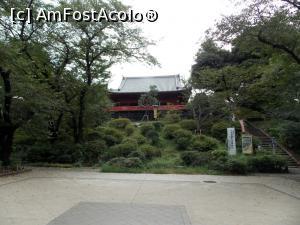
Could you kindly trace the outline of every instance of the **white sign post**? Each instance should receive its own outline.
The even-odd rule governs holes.
[[[235,132],[235,128],[227,128],[227,139],[228,151],[229,155],[235,155],[237,154],[236,145]]]

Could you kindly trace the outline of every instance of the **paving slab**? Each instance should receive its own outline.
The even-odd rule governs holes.
[[[73,225],[78,225],[74,222],[82,220],[80,225],[106,224],[102,222],[107,220],[112,225],[118,225],[128,217],[132,223],[136,217],[150,222],[158,218],[163,218],[164,209],[171,219],[166,222],[177,221],[170,223],[176,225],[181,222],[177,215],[185,215],[179,209],[184,209],[191,225],[300,225],[300,182],[292,175],[221,176],[197,175],[164,175],[142,174],[107,174],[101,173],[97,170],[34,168],[32,172],[5,178],[0,178],[0,225],[53,225],[64,218],[69,217]],[[148,219],[144,216],[147,212],[154,216]],[[106,203],[111,206],[109,212],[105,210]],[[140,225],[148,225],[152,223],[145,223],[141,221]],[[122,219],[118,218],[115,214],[120,214]],[[106,219],[99,223],[99,218]],[[87,217],[82,216],[90,213]]]
[[[159,205],[137,204],[130,204],[108,203],[100,203],[82,202],[77,205],[73,207],[49,223],[48,225],[81,225],[85,224],[92,225],[145,225],[143,224],[152,225],[190,225],[189,219],[185,210],[185,206],[169,206]]]

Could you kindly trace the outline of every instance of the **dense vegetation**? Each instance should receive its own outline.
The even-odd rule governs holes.
[[[245,119],[254,121],[290,149],[300,152],[299,138],[300,126],[300,101],[299,97],[300,89],[300,18],[299,1],[249,0],[242,3],[245,7],[240,14],[226,16],[212,29],[207,32],[207,36],[196,56],[196,62],[193,66],[189,85],[197,93],[190,105],[197,123],[198,130],[206,130],[208,125],[221,118],[231,118],[227,120]],[[216,124],[212,127],[223,126],[223,124]]]
[[[140,60],[150,64],[157,64],[156,60],[147,52],[147,47],[153,43],[144,38],[140,30],[132,23],[90,23],[69,21],[69,23],[51,23],[33,21],[32,25],[21,21],[13,25],[10,20],[10,8],[15,7],[18,11],[30,7],[34,12],[40,8],[52,10],[61,10],[67,7],[78,9],[92,8],[96,10],[104,7],[111,10],[125,10],[129,8],[118,1],[65,0],[56,5],[46,4],[41,0],[5,0],[0,2],[0,155],[1,164],[12,165],[22,162],[38,164],[42,163],[81,166],[101,165],[103,171],[154,172],[175,172],[190,173],[222,171],[231,173],[264,172],[280,172],[286,170],[286,164],[282,158],[262,152],[254,156],[228,156],[225,149],[226,128],[230,126],[239,129],[238,118],[252,120],[276,137],[289,148],[299,152],[300,116],[300,71],[300,5],[298,1],[244,0],[245,8],[240,14],[225,17],[209,31],[197,54],[187,86],[191,91],[192,97],[188,105],[192,117],[184,119],[171,112],[159,121],[137,125],[126,119],[111,120],[107,109],[110,105],[107,93],[107,82],[110,75],[110,67],[116,63],[132,60]],[[139,104],[145,106],[157,104],[157,91],[153,86],[149,93],[141,96]]]
[[[110,22],[92,23],[71,21],[67,23],[43,22],[33,20],[31,25],[24,21],[20,21],[13,24],[10,18],[10,8],[13,7],[17,10],[24,10],[31,7],[33,13],[42,8],[48,10],[61,11],[65,8],[70,8],[74,10],[91,9],[98,11],[102,8],[119,11],[129,9],[119,1],[85,1],[69,0],[61,1],[56,5],[46,4],[40,0],[5,0],[0,2],[0,66],[1,80],[0,97],[1,101],[0,112],[0,160],[6,165],[10,164],[11,155],[13,148],[24,149],[30,146],[38,151],[53,149],[53,154],[61,154],[67,157],[62,161],[71,161],[75,153],[72,146],[86,142],[85,135],[89,129],[99,126],[109,117],[107,110],[109,103],[107,96],[107,81],[110,76],[109,68],[116,63],[131,60],[140,60],[154,65],[156,61],[147,51],[147,46],[153,44],[142,36],[141,30],[132,23]]]

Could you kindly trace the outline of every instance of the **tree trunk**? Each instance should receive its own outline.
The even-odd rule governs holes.
[[[0,147],[1,145],[0,161],[2,161],[4,166],[6,166],[10,165],[10,157],[12,152],[13,146],[13,139],[16,128],[12,126],[8,125],[9,126],[2,126],[0,129]]]
[[[15,131],[17,127],[18,126],[16,126],[12,124],[10,112],[11,114],[11,105],[12,101],[11,88],[10,71],[6,71],[2,68],[0,66],[0,73],[3,81],[4,89],[4,101],[3,108],[1,112],[1,116],[0,135],[0,149],[1,147],[0,159],[6,167],[10,164],[10,156],[12,152],[13,139]]]
[[[81,90],[79,101],[79,113],[78,117],[77,138],[77,143],[81,143],[83,140],[83,134],[84,122],[85,104],[85,100],[87,89],[85,88]]]

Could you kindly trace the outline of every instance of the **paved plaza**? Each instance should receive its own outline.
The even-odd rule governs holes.
[[[100,173],[96,170],[86,169],[60,169],[34,168],[33,171],[15,176],[0,178],[0,225],[148,225],[260,225],[300,225],[300,182],[299,175],[272,175],[238,176],[181,175],[124,174],[110,174]]]

